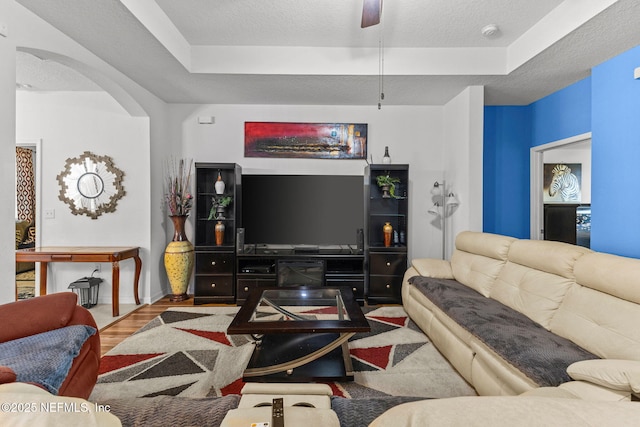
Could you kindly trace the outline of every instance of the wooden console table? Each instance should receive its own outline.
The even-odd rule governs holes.
[[[134,293],[136,305],[140,304],[138,293],[139,281],[142,264],[139,254],[139,247],[91,247],[62,246],[58,247],[40,247],[16,250],[16,262],[39,262],[42,266],[40,274],[40,295],[45,295],[47,291],[47,267],[49,262],[90,262],[97,263],[110,262],[112,266],[112,313],[114,317],[119,316],[119,281],[120,271],[119,262],[126,259],[133,258],[135,262]]]

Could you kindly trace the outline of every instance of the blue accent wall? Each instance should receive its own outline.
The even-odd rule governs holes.
[[[529,238],[529,230],[529,150],[531,143],[531,132],[530,107],[510,106],[485,107],[484,120],[485,120],[483,158],[483,231],[521,238]]]
[[[532,147],[578,135],[591,131],[591,78],[588,77],[531,104],[531,111]]]
[[[592,246],[593,250],[640,258],[640,81],[633,78],[634,69],[640,66],[640,45],[596,67],[592,71],[593,86],[592,97],[593,136],[592,143]]]
[[[485,108],[484,151],[484,231],[529,238],[529,148],[592,131],[592,224],[591,247],[597,251],[640,258],[640,149],[640,81],[633,78],[634,69],[640,66],[640,45],[593,68],[591,76],[552,94],[526,107],[500,106]]]
[[[586,78],[578,82],[524,107],[518,106],[503,106],[485,107],[483,186],[483,231],[507,235],[519,238],[530,238],[530,148],[591,131],[591,78]]]

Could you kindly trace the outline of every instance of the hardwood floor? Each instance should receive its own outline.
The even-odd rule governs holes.
[[[101,349],[101,356],[106,353],[129,336],[170,307],[183,306],[193,306],[193,297],[185,301],[179,302],[170,302],[168,296],[151,305],[145,305],[113,324],[105,328],[100,331]],[[236,306],[227,304],[203,304],[198,307],[212,306]],[[397,304],[388,304],[392,306]]]
[[[145,305],[113,324],[105,328],[100,331],[101,351],[101,355],[103,355],[143,326],[170,307],[183,306],[193,306],[193,298],[180,302],[170,302],[168,296],[151,305]],[[200,306],[221,306],[221,304],[205,304]]]

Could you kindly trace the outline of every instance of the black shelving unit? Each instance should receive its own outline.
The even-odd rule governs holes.
[[[409,164],[371,164],[365,168],[365,249],[368,268],[366,290],[367,300],[372,303],[401,303],[401,288],[403,275],[407,267],[407,248],[409,236],[408,228],[409,210]],[[400,180],[395,186],[395,197],[383,197],[383,192],[376,182],[379,175],[387,175]],[[393,230],[390,246],[385,246],[383,228],[387,222],[392,226]]]
[[[235,250],[237,229],[241,227],[241,211],[242,205],[241,194],[241,167],[234,163],[195,163],[195,170],[195,232],[194,245],[196,254],[195,267],[195,279],[194,304],[215,303],[235,303],[235,281],[236,261]],[[214,198],[224,197],[231,196],[233,201],[225,210],[222,218],[209,219]],[[216,243],[215,226],[219,223],[225,226],[224,238],[220,245]],[[215,184],[219,175],[225,184],[224,194],[216,194]]]

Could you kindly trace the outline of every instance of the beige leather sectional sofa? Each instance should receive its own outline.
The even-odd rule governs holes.
[[[450,261],[427,259],[414,259],[404,278],[402,293],[405,310],[430,338],[434,344],[466,380],[475,387],[479,395],[505,395],[536,394],[604,400],[630,400],[634,393],[640,393],[640,260],[595,252],[581,247],[557,242],[525,240],[480,232],[461,232],[456,239],[456,248]],[[549,385],[533,379],[479,338],[460,325],[430,298],[417,283],[416,276],[453,280],[524,315],[554,335],[573,342],[592,355],[567,366],[568,379],[558,387],[539,388]],[[447,280],[441,280],[441,286],[446,286]]]

